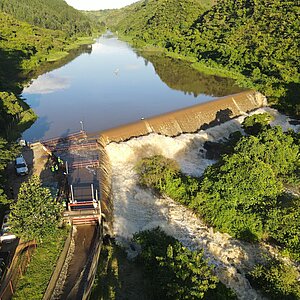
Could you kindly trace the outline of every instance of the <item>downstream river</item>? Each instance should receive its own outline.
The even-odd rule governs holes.
[[[52,71],[39,76],[27,87],[23,91],[23,97],[39,117],[32,127],[24,132],[23,137],[30,141],[65,135],[83,129],[89,132],[103,130],[152,116],[186,107],[202,102],[211,101],[217,97],[223,96],[241,91],[232,80],[213,76],[204,75],[194,70],[185,62],[180,61],[155,53],[146,53],[140,54],[127,44],[110,35],[106,34],[97,40],[93,45],[86,47],[79,56],[62,66]]]

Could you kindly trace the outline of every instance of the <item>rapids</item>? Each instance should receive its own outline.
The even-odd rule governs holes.
[[[239,299],[262,299],[261,295],[251,287],[245,275],[249,269],[261,259],[263,253],[268,252],[267,247],[255,245],[235,240],[228,235],[215,231],[207,226],[190,210],[168,198],[159,198],[146,189],[141,189],[137,184],[137,176],[134,170],[135,165],[139,159],[156,154],[160,154],[177,161],[184,173],[195,176],[200,176],[207,167],[216,161],[205,159],[204,141],[216,141],[228,137],[230,133],[238,130],[242,132],[241,124],[246,115],[244,115],[210,129],[193,134],[184,134],[173,138],[155,134],[142,137],[134,138],[126,142],[118,143],[110,143],[106,148],[111,163],[112,173],[112,187],[114,207],[114,232],[117,242],[127,249],[130,257],[135,255],[130,246],[130,240],[134,233],[160,226],[166,233],[175,237],[187,247],[193,250],[203,248],[205,255],[215,267],[215,272],[222,282],[235,291]],[[287,117],[270,108],[263,108],[255,111],[255,113],[262,113],[268,110],[275,118],[271,125],[281,125],[286,131],[289,127],[299,131],[299,126],[291,126]]]

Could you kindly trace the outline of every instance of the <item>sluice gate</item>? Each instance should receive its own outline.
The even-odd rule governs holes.
[[[72,230],[63,252],[61,260],[53,274],[47,290],[44,297],[44,300],[72,299],[79,300],[88,298],[95,277],[103,236],[103,225],[100,192],[100,173],[99,168],[100,154],[99,145],[96,139],[89,136],[83,131],[66,136],[45,141],[41,143],[50,155],[51,154],[55,163],[54,172],[60,172],[64,174],[67,183],[65,189],[66,200],[63,216],[65,220],[72,226]]]

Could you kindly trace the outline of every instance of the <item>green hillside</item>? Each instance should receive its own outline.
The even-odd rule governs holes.
[[[49,29],[57,30],[61,30],[70,35],[90,35],[92,32],[91,20],[84,14],[70,6],[64,0],[0,0],[0,10],[9,14],[20,20],[28,22],[30,24]]]
[[[189,0],[151,0],[147,1],[141,1],[125,8],[123,10],[115,11],[106,19],[107,24],[126,36],[130,36],[136,44],[148,43],[153,44],[167,48],[174,42],[179,43],[192,25],[197,17],[208,8],[208,2]]]
[[[281,107],[291,113],[300,115],[300,102],[298,96],[300,92],[299,58],[300,30],[300,5],[298,1],[260,0],[222,0],[213,5],[213,3],[191,0],[150,0],[148,1],[141,1],[124,9],[104,14],[107,25],[137,46],[152,45],[165,49],[170,53],[183,56],[194,62],[199,62],[210,68],[220,69],[237,78],[245,86],[257,89],[268,96],[270,100],[280,103]]]

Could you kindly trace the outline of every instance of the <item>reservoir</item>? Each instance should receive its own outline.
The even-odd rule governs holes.
[[[38,116],[38,120],[27,130],[23,134],[24,138],[31,141],[65,135],[83,129],[89,132],[103,130],[163,113],[172,111],[200,103],[214,100],[215,98],[239,92],[241,89],[235,85],[233,80],[199,73],[191,67],[187,62],[179,61],[156,52],[149,52],[140,54],[126,43],[109,34],[101,36],[93,45],[86,48],[81,54],[71,61],[53,71],[42,74],[32,81],[30,85],[23,90],[22,96]]]

